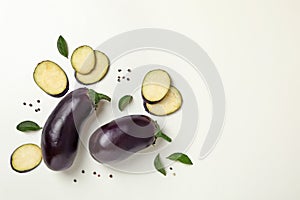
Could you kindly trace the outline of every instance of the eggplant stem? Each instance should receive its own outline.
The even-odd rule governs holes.
[[[93,89],[89,89],[88,92],[89,97],[92,102],[93,102],[93,106],[94,106],[96,110],[97,106],[97,105],[100,101],[101,100],[105,100],[110,102],[111,100],[112,99],[108,96],[104,94],[98,93],[94,90]]]
[[[99,102],[101,100],[105,100],[109,102],[111,101],[111,98],[108,96],[104,94],[98,93],[96,93],[99,99]]]
[[[161,131],[160,131],[156,133],[155,136],[156,140],[157,138],[161,138],[167,141],[168,142],[172,142],[172,139]]]
[[[158,121],[153,122],[155,123],[156,129],[155,140],[154,138],[153,146],[156,142],[157,138],[161,138],[167,141],[168,142],[172,142],[172,139],[161,131],[161,130],[158,123],[156,122]]]

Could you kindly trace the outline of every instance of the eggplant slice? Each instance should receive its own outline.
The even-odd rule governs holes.
[[[43,61],[36,66],[33,76],[36,83],[43,91],[52,96],[56,97],[60,97],[67,93],[67,92],[69,88],[69,82],[66,74],[62,68],[58,65],[52,61],[46,60],[47,61]]]
[[[11,156],[10,164],[11,164],[12,169],[20,173],[24,173],[32,170],[38,166],[41,163],[42,159],[42,152],[40,147],[34,144],[26,144],[22,145],[15,150]]]
[[[169,90],[170,89],[171,79],[169,75],[166,71],[160,69],[156,69],[149,72],[145,75],[142,86],[142,94],[143,98],[147,103],[151,104],[156,103],[160,101],[165,97]]]
[[[74,50],[71,57],[71,64],[75,71],[81,74],[87,74],[91,72],[94,68],[95,67],[96,59],[94,51],[90,46],[84,45],[85,46],[81,46]]]
[[[182,97],[180,93],[176,87],[171,86],[169,91],[163,100],[155,104],[144,103],[145,110],[151,114],[159,116],[163,116],[171,114],[177,111],[181,107],[182,103]]]
[[[87,85],[93,84],[98,82],[104,78],[108,71],[109,67],[109,60],[107,56],[103,53],[99,51],[95,50],[96,61],[95,68],[88,74],[84,75],[77,72],[75,72],[75,76],[76,80],[82,84]]]

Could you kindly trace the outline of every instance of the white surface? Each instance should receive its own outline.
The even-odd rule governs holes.
[[[149,199],[160,198],[181,199],[185,198],[210,200],[217,199],[266,199],[279,200],[284,199],[295,200],[300,198],[300,151],[299,104],[300,98],[299,91],[300,83],[299,74],[300,30],[299,21],[300,2],[296,0],[268,1],[240,1],[236,0],[220,1],[157,1],[88,1],[33,1],[2,2],[0,7],[1,43],[1,84],[2,98],[0,107],[1,111],[2,138],[0,142],[0,199],[62,199],[62,195],[68,199],[96,198],[107,199]],[[61,33],[66,39],[71,50],[82,44],[97,45],[114,35],[130,30],[145,27],[151,27],[171,29],[186,35],[198,43],[205,49],[216,65],[223,80],[227,99],[227,115],[223,135],[212,154],[203,161],[196,160],[205,135],[198,136],[189,152],[195,163],[191,168],[179,164],[174,165],[175,178],[171,173],[166,178],[157,173],[144,175],[131,175],[114,172],[102,166],[98,168],[103,177],[99,179],[89,174],[61,174],[52,172],[42,165],[30,174],[16,174],[9,168],[9,157],[14,148],[25,142],[39,142],[40,136],[36,134],[25,135],[16,131],[15,126],[19,121],[29,118],[43,124],[52,109],[58,100],[47,96],[33,83],[32,72],[37,62],[46,59],[54,59],[67,69],[69,65],[68,61],[58,54],[56,48],[56,39]],[[50,104],[37,116],[32,110],[22,106],[22,101],[33,101],[40,98],[44,104]],[[85,170],[90,174],[98,165],[87,156],[80,161],[93,163]],[[72,184],[72,178],[78,178],[78,184]],[[68,74],[71,79],[74,72],[69,68]],[[107,178],[110,173],[115,174],[113,179]]]

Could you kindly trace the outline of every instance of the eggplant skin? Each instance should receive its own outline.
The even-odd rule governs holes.
[[[45,125],[43,129],[41,143],[42,153],[45,164],[52,170],[57,171],[65,170],[69,168],[72,164],[76,156],[79,138],[79,131],[82,124],[89,115],[93,112],[94,108],[93,104],[88,95],[88,88],[80,88],[75,90],[67,95],[60,101],[47,120]]]
[[[149,112],[147,113],[151,114],[148,108],[147,109],[147,104],[146,106],[147,102],[145,100],[143,103],[143,106],[146,112]]]
[[[156,124],[152,119],[147,116],[143,115],[131,115],[123,117],[114,120],[104,125],[99,128],[93,133],[89,139],[89,151],[92,157],[97,161],[101,163],[116,163],[125,159],[137,152],[146,148],[154,143],[155,139],[155,133],[157,132],[157,128]]]

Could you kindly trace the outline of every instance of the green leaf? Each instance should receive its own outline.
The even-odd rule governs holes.
[[[122,111],[124,110],[126,106],[132,102],[133,98],[131,95],[127,95],[123,96],[119,101],[119,105],[118,103],[119,107],[119,110]]]
[[[160,155],[158,154],[155,158],[154,163],[154,167],[155,165],[156,170],[163,174],[165,177],[166,175],[166,171],[160,159]]]
[[[43,128],[41,127],[36,123],[31,121],[24,121],[20,123],[19,123],[16,128],[18,128],[16,129],[22,132],[37,131]]]
[[[190,159],[186,154],[180,153],[174,153],[169,156],[167,158],[174,161],[178,161],[184,164],[191,165],[193,165],[192,161]]]
[[[158,131],[155,136],[157,138],[161,138],[167,141],[168,142],[172,142],[172,139],[161,131]]]
[[[57,41],[57,47],[60,54],[67,58],[68,58],[68,47],[66,42],[64,38],[60,35]]]

